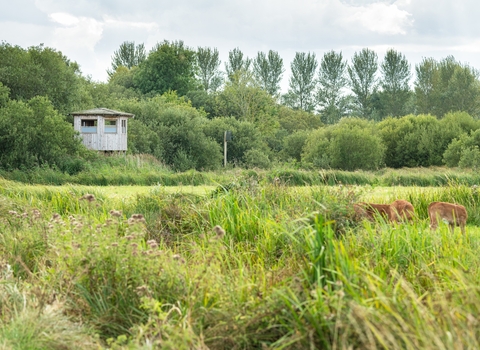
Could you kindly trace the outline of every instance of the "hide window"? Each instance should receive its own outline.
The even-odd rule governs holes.
[[[121,122],[122,132],[124,135],[126,132],[126,126],[127,122],[126,120],[122,120]]]
[[[97,133],[97,120],[95,119],[82,119],[81,122],[81,132],[84,133]]]
[[[116,133],[117,131],[117,121],[115,120],[105,120],[105,133]]]

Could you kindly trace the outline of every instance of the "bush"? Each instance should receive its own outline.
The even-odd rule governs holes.
[[[339,124],[332,134],[332,141],[330,145],[331,166],[334,168],[351,171],[359,169],[368,170],[373,170],[384,166],[384,156],[385,148],[380,137],[373,132],[373,124],[369,123],[360,124],[356,125],[356,121],[344,119]]]
[[[246,167],[249,168],[253,168],[268,169],[271,165],[270,161],[268,157],[265,153],[260,150],[254,149],[250,149],[252,150],[247,151],[244,156],[244,162]]]
[[[86,150],[72,127],[53,107],[50,101],[44,97],[36,97],[26,102],[9,101],[5,107],[0,109],[0,161],[1,167],[7,169],[32,168],[43,164],[58,165],[66,158],[81,156]]]
[[[370,170],[377,169],[383,166],[385,148],[381,140],[380,136],[375,133],[374,124],[370,122],[356,118],[343,118],[338,125],[330,126],[324,129],[320,129],[311,133],[304,147],[303,162],[312,164],[314,167],[325,168],[332,168],[351,171],[358,169]]]

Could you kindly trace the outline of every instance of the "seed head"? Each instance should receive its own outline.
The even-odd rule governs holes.
[[[113,210],[109,210],[111,211],[109,212],[112,217],[120,217],[122,216],[122,212],[121,211],[112,209]]]
[[[217,225],[213,228],[214,233],[215,232],[217,236],[217,238],[221,238],[225,235],[225,231],[221,226]]]
[[[79,200],[85,200],[89,202],[91,202],[95,201],[95,196],[92,194],[86,194],[82,196]]]

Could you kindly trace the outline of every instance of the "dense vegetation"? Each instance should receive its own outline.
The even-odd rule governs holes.
[[[363,48],[348,63],[339,52],[329,51],[318,61],[314,53],[297,53],[292,61],[288,92],[280,93],[280,82],[285,71],[282,58],[275,51],[261,52],[254,58],[245,57],[238,47],[232,50],[222,72],[217,49],[188,47],[182,42],[163,41],[147,52],[143,44],[123,43],[113,55],[108,83],[95,82],[82,74],[79,66],[54,49],[40,46],[25,49],[2,42],[0,50],[0,347],[8,349],[144,349],[151,348],[174,349],[432,349],[480,348],[479,312],[480,182],[480,83],[477,70],[450,57],[437,61],[427,58],[415,67],[413,86],[411,67],[403,54],[391,49],[379,64],[376,52]],[[102,106],[135,114],[129,122],[128,155],[106,157],[85,149],[72,127],[71,112]],[[417,217],[412,224],[355,221],[352,204],[362,199],[386,203],[404,197],[415,205]],[[442,226],[435,234],[428,229],[427,207],[432,200],[465,204],[469,216],[466,236]],[[221,171],[224,131],[233,131],[233,140],[228,143],[228,169]],[[197,185],[195,194],[183,190],[190,185]],[[180,186],[174,192],[165,186]]]
[[[163,41],[147,52],[143,44],[123,43],[113,55],[108,83],[95,82],[83,76],[78,65],[54,49],[40,46],[25,49],[2,42],[0,48],[0,168],[7,171],[49,167],[73,175],[88,166],[97,157],[82,146],[71,127],[70,112],[97,107],[106,107],[135,114],[135,119],[129,121],[129,153],[151,155],[174,171],[196,170],[201,171],[219,169],[223,163],[223,132],[232,130],[233,140],[228,143],[228,164],[234,167],[263,169],[285,167],[300,169],[376,170],[386,167],[393,168],[441,166],[475,168],[480,164],[478,133],[480,110],[480,82],[477,70],[450,57],[437,61],[427,58],[414,67],[415,79],[405,55],[390,49],[380,63],[374,50],[365,49],[358,51],[348,63],[339,52],[327,52],[319,61],[314,53],[297,53],[290,66],[289,90],[282,95],[280,85],[285,70],[282,58],[275,51],[261,52],[254,58],[245,57],[239,48],[232,49],[222,72],[218,50],[209,48],[190,48],[181,41],[171,42]]]
[[[365,187],[343,186],[293,188],[280,184],[260,185],[254,180],[242,181],[236,186],[222,187],[203,195],[172,193],[156,185],[148,193],[126,196],[109,195],[109,189],[77,186],[52,187],[28,186],[1,180],[0,193],[0,338],[3,347],[19,349],[67,349],[90,348],[130,349],[149,348],[176,349],[287,349],[322,348],[328,349],[373,348],[404,349],[479,348],[479,272],[480,218],[478,211],[480,200],[478,189],[462,185],[426,189],[417,187],[393,188],[387,193],[376,193],[377,201],[388,203],[397,198],[406,198],[414,204],[418,216],[412,224],[402,225],[353,221],[351,203],[372,195]],[[469,216],[466,237],[457,229],[453,236],[444,225],[435,234],[429,231],[426,209],[430,201],[459,201],[466,206]]]

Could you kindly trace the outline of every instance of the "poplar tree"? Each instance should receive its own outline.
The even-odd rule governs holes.
[[[225,63],[225,68],[228,79],[233,82],[238,71],[249,71],[251,63],[251,59],[247,57],[244,58],[244,54],[238,47],[229,52],[228,62]]]
[[[221,62],[217,48],[212,49],[207,47],[203,48],[198,46],[197,53],[197,61],[198,69],[197,76],[203,87],[206,92],[214,92],[221,86],[222,82],[222,74],[219,69]]]
[[[277,96],[280,91],[280,83],[284,72],[283,61],[278,52],[270,50],[267,55],[263,52],[258,52],[257,56],[253,62],[253,73],[256,80],[259,84],[262,89],[266,91],[272,96]]]
[[[130,69],[139,65],[145,60],[147,56],[144,44],[135,45],[135,42],[124,41],[120,46],[118,50],[114,51],[112,58],[112,69],[109,71],[107,71],[110,76],[114,74],[118,67],[122,66],[126,67]]]
[[[320,64],[318,78],[318,94],[317,94],[319,110],[322,116],[322,120],[324,123],[331,124],[338,122],[341,117],[346,115],[348,107],[348,97],[344,95],[342,91],[348,86],[348,80],[346,75],[347,67],[347,62],[344,61],[342,53],[338,53],[331,51],[324,54]]]
[[[352,60],[352,65],[348,67],[348,72],[350,80],[350,85],[351,89],[354,94],[354,98],[357,109],[357,113],[364,118],[371,118],[373,110],[371,101],[372,95],[376,92],[377,86],[377,82],[376,73],[378,68],[377,55],[374,51],[365,48],[358,53],[354,53]]]
[[[289,90],[284,97],[285,104],[293,108],[313,112],[315,105],[315,98],[314,94],[316,86],[315,76],[318,63],[316,59],[315,53],[311,53],[297,52],[291,64],[291,76],[289,80]]]
[[[406,107],[407,102],[410,97],[409,81],[411,76],[410,70],[410,66],[405,56],[392,49],[386,52],[384,59],[381,65],[382,76],[380,80],[380,84],[382,91],[380,95],[382,100],[383,114],[386,116],[392,116],[396,117],[405,115],[407,114]]]

